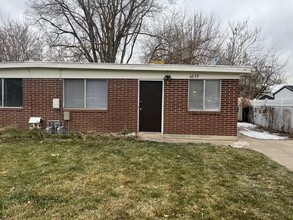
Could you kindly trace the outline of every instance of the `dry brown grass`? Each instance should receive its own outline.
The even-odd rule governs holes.
[[[90,136],[85,139],[80,136],[50,137],[34,131],[28,133],[14,132],[0,134],[0,201],[0,219],[222,219],[293,219],[293,174],[264,156],[251,151],[212,146],[205,144],[173,144],[146,142],[125,138],[94,136]]]

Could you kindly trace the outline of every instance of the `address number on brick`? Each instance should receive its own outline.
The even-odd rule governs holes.
[[[199,74],[191,74],[190,77],[192,79],[194,79],[199,78]]]

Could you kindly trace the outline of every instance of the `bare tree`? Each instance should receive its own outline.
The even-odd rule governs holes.
[[[230,65],[234,66],[245,65],[249,62],[250,57],[257,52],[263,50],[256,44],[261,41],[260,34],[262,29],[258,28],[251,29],[248,24],[248,20],[247,20],[243,22],[238,21],[238,22],[229,23],[227,30],[227,35],[223,37],[225,37],[226,44],[223,44],[223,49],[221,57],[221,64],[226,65]]]
[[[165,63],[174,64],[206,64],[220,52],[221,40],[221,34],[219,28],[219,24],[212,16],[210,17],[205,16],[201,13],[196,13],[190,18],[188,18],[179,11],[168,18],[164,19],[163,23],[158,24],[155,28],[151,38],[146,40],[143,45],[144,50],[143,57],[144,61],[148,62],[153,59],[162,59]]]
[[[220,64],[236,66],[249,66],[254,67],[254,71],[249,75],[243,76],[240,81],[240,96],[253,99],[258,97],[269,89],[269,87],[275,84],[279,84],[285,82],[284,69],[286,63],[281,63],[278,54],[272,49],[267,49],[261,45],[261,29],[259,28],[250,29],[248,20],[241,22],[229,23],[226,39],[226,44],[223,44],[222,54],[220,58]]]
[[[0,62],[22,61],[37,60],[42,60],[42,40],[38,34],[34,31],[26,24],[20,21],[12,20],[8,18],[3,20],[2,24],[3,23],[0,27]]]
[[[285,67],[287,62],[281,63],[278,56],[274,50],[270,50],[265,54],[261,54],[249,65],[253,67],[253,71],[248,75],[242,76],[240,79],[240,96],[245,97],[252,99],[257,98],[263,94],[269,91],[270,87],[276,84],[283,84],[286,80],[284,72]]]
[[[240,78],[240,95],[249,98],[256,98],[269,89],[271,85],[282,83],[285,79],[283,71],[286,63],[281,63],[277,53],[272,49],[267,49],[262,46],[261,35],[261,28],[250,28],[248,21],[228,23],[227,34],[222,34],[219,27],[219,23],[215,21],[214,16],[205,16],[201,13],[197,13],[188,18],[180,13],[175,13],[167,19],[155,26],[152,36],[143,43],[144,50],[143,55],[144,62],[148,62],[152,59],[162,59],[165,63],[180,64],[216,64],[236,66],[248,66],[255,67],[255,71],[248,75]],[[210,61],[217,61],[213,63]]]
[[[41,26],[46,31],[51,47],[64,48],[71,50],[73,54],[81,54],[88,62],[111,62],[128,63],[133,55],[134,47],[139,36],[144,33],[144,28],[145,22],[161,10],[162,1],[156,0],[29,0],[27,14]]]

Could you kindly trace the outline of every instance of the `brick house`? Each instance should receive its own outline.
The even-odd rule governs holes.
[[[26,62],[28,63],[8,63],[0,64],[0,127],[15,126],[22,128],[28,128],[29,117],[39,117],[43,118],[42,125],[44,129],[48,120],[58,120],[63,121],[66,113],[65,129],[71,131],[121,132],[126,129],[132,132],[156,132],[166,135],[170,134],[175,135],[218,136],[231,137],[237,136],[237,102],[239,78],[241,74],[246,74],[250,72],[249,68],[217,66],[165,65],[112,64],[44,63]]]

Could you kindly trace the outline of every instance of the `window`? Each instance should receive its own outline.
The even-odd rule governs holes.
[[[220,80],[190,80],[189,87],[189,110],[200,110],[215,111],[219,111],[220,109],[220,84],[221,86]]]
[[[22,98],[23,94],[22,89],[22,79],[0,79],[0,107],[22,107]]]
[[[98,109],[107,109],[107,80],[87,79],[65,79],[64,82],[64,108],[77,108]]]

